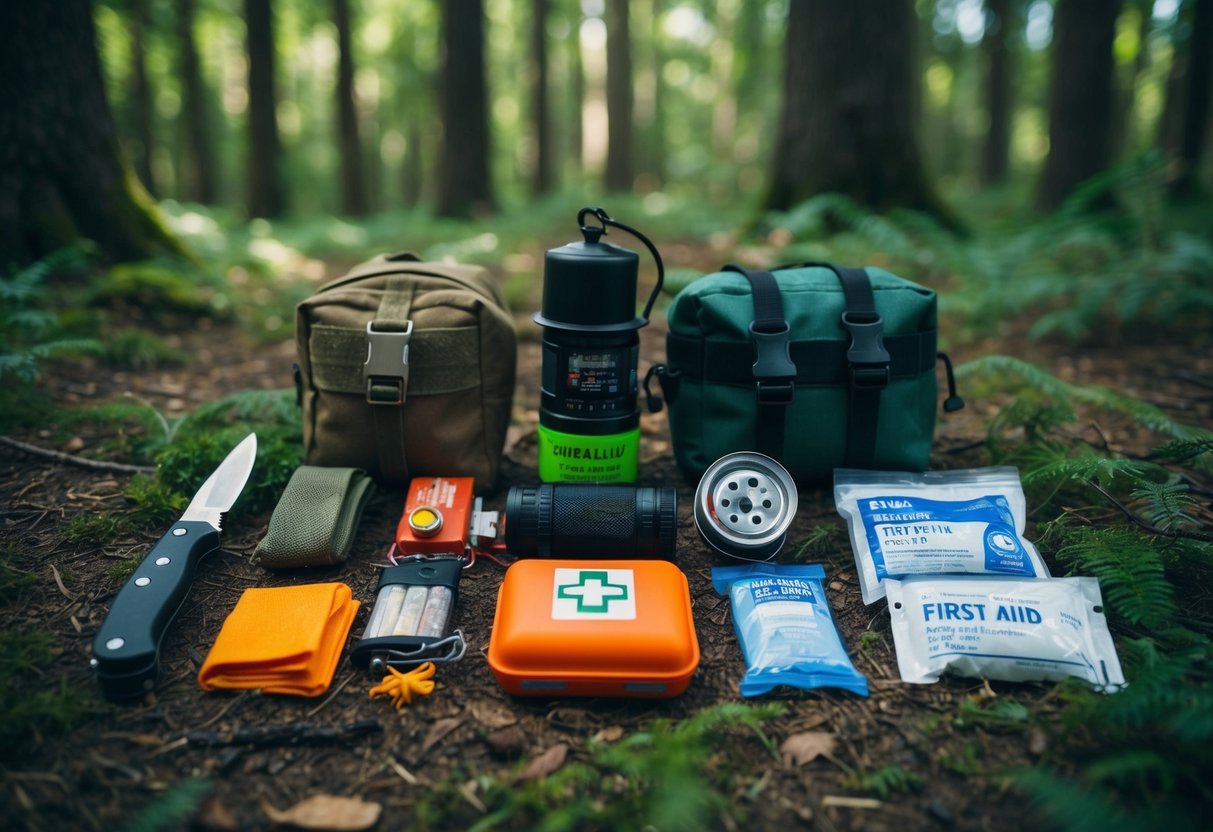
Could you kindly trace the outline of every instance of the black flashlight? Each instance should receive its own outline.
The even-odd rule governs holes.
[[[677,535],[677,493],[675,488],[636,487],[624,485],[544,484],[537,486],[512,487],[507,494],[504,541],[508,552],[519,557],[656,558],[673,559]]]

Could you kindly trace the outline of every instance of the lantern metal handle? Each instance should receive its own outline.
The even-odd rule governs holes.
[[[590,233],[596,235],[592,241],[597,241],[597,236],[607,234],[607,226],[613,226],[634,236],[646,246],[655,261],[657,268],[657,280],[654,288],[645,305],[642,317],[648,321],[652,309],[661,291],[664,280],[664,266],[661,256],[652,242],[641,232],[625,224],[619,222],[611,218],[603,208],[586,207],[579,211],[577,220],[579,225],[589,241]],[[591,214],[603,225],[600,229],[585,226],[585,217]]]

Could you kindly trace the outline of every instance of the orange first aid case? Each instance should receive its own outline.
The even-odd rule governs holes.
[[[688,585],[684,574],[670,562],[658,560],[563,560],[529,559],[516,562],[508,569],[500,589],[488,654],[489,667],[507,692],[521,696],[609,696],[662,698],[680,695],[687,687],[701,657],[692,617]]]

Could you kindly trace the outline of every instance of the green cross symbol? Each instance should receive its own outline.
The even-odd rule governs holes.
[[[603,613],[608,612],[611,600],[628,600],[628,590],[626,584],[613,584],[609,582],[608,573],[604,571],[583,570],[579,574],[579,582],[575,584],[565,584],[558,587],[557,598],[576,599],[578,613]]]

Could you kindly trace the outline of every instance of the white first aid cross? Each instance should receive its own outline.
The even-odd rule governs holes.
[[[632,620],[636,618],[635,582],[633,569],[582,569],[556,568],[554,576],[552,607],[552,619],[559,620],[592,619],[597,620]]]

